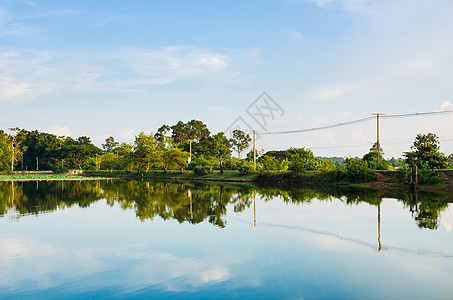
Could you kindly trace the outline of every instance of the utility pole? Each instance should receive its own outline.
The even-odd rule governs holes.
[[[192,154],[191,156],[192,148],[192,142],[196,141],[195,139],[191,139],[187,141],[189,141],[189,155],[188,162],[190,165],[191,159]]]
[[[254,167],[254,171],[256,171],[256,130],[252,130],[253,134],[253,155]]]
[[[375,115],[377,120],[377,168],[379,167],[380,161],[380,150],[379,133],[379,117],[386,114],[374,113],[372,113],[372,115]]]

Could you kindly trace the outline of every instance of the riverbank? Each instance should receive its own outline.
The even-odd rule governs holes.
[[[397,171],[376,171],[377,175],[376,180],[364,183],[358,183],[343,181],[338,181],[335,177],[328,174],[316,172],[308,172],[303,174],[297,175],[287,172],[283,173],[275,172],[257,173],[242,175],[235,171],[228,170],[223,173],[216,171],[212,173],[200,176],[190,171],[183,172],[177,171],[172,171],[164,172],[161,170],[152,170],[145,174],[131,173],[124,171],[87,171],[80,175],[54,174],[45,171],[41,172],[26,173],[18,172],[12,174],[0,175],[0,181],[28,181],[73,180],[90,180],[113,179],[128,179],[135,180],[139,179],[152,180],[191,181],[222,182],[251,183],[256,183],[273,186],[274,185],[297,185],[304,184],[334,186],[352,186],[382,190],[385,189],[408,189],[409,185],[401,181],[397,175]],[[453,193],[453,170],[442,170],[437,173],[443,178],[443,182],[435,185],[421,185],[417,188],[421,190],[441,191]]]
[[[39,173],[35,173],[30,174],[30,173],[25,174],[19,173],[0,175],[0,181],[54,181],[71,180],[75,181],[86,180],[96,180],[109,179],[105,177],[94,176],[90,176],[90,177],[78,175],[72,175],[54,174],[47,172]]]

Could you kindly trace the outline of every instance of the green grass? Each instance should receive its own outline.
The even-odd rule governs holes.
[[[10,180],[19,181],[42,181],[63,180],[95,180],[104,179],[106,178],[98,177],[91,177],[77,176],[73,176],[57,174],[14,174],[10,175],[0,175],[0,181],[12,181]]]
[[[161,170],[152,170],[147,173],[141,175],[136,172],[128,173],[124,171],[117,172],[117,171],[109,172],[111,171],[89,171],[84,174],[91,176],[108,176],[115,177],[128,178],[167,179],[194,180],[200,180],[237,181],[251,181],[256,180],[257,174],[242,175],[237,171],[225,170],[223,174],[222,174],[217,170],[212,173],[205,175],[201,176],[195,175],[192,171],[188,170],[182,173],[180,171],[172,170],[165,173]]]

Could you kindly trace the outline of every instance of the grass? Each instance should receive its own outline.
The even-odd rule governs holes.
[[[253,181],[257,179],[257,174],[241,175],[238,171],[226,170],[222,174],[217,170],[212,173],[205,175],[201,176],[195,175],[192,171],[188,170],[182,173],[180,171],[172,170],[165,173],[161,170],[151,170],[147,173],[141,175],[136,172],[128,173],[124,171],[117,172],[117,171],[109,172],[111,171],[87,171],[85,174],[89,176],[98,176],[115,177],[128,178],[167,179],[193,180],[218,181]]]
[[[6,175],[0,175],[0,181],[43,181],[66,180],[95,180],[104,179],[106,178],[98,177],[73,176],[58,174],[8,174]]]

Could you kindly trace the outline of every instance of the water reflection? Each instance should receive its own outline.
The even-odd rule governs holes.
[[[86,207],[101,199],[106,199],[110,206],[118,204],[124,209],[133,209],[140,220],[153,219],[159,217],[164,220],[174,219],[180,223],[187,222],[195,224],[205,221],[222,228],[226,226],[226,220],[227,206],[232,205],[234,212],[241,212],[253,205],[254,216],[253,221],[253,226],[257,225],[257,213],[256,200],[257,196],[266,201],[274,199],[280,199],[287,204],[296,205],[310,202],[315,199],[322,201],[331,201],[335,199],[339,199],[349,206],[364,203],[376,206],[377,212],[378,252],[382,249],[381,240],[381,203],[383,198],[394,198],[403,203],[419,228],[436,230],[440,222],[440,213],[448,207],[451,197],[442,193],[426,192],[386,191],[352,188],[303,187],[291,188],[259,187],[252,185],[238,185],[190,183],[153,182],[145,181],[101,180],[103,181],[69,181],[31,182],[0,182],[0,215],[10,214],[14,218],[19,218],[24,215],[48,212],[73,206]]]
[[[3,217],[0,232],[0,298],[122,298],[221,298],[328,298],[333,299],[380,298],[384,299],[415,298],[451,298],[451,289],[453,261],[451,233],[444,223],[453,224],[453,206],[446,210],[449,200],[444,194],[399,192],[317,187],[259,187],[252,185],[240,185],[130,181],[109,181],[56,182],[0,182],[0,213]],[[42,215],[38,218],[26,217],[59,210],[67,210]]]

